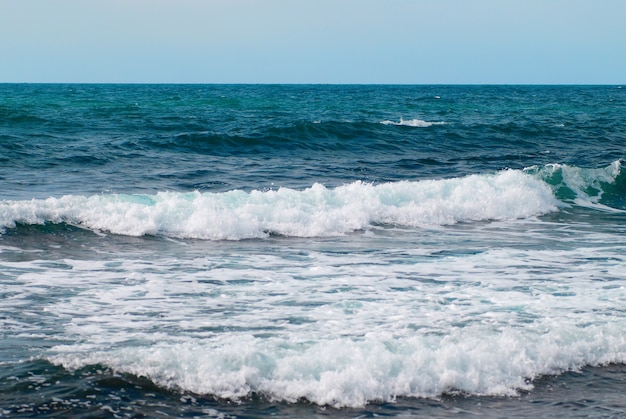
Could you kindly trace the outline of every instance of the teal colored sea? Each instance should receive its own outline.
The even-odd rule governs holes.
[[[626,90],[619,86],[156,85],[0,84],[0,417],[154,418],[177,417],[253,418],[272,417],[626,417]]]

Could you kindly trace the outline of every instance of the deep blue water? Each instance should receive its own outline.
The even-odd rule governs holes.
[[[623,167],[626,139],[626,92],[619,86],[407,86],[223,85],[2,85],[0,92],[0,416],[154,417],[178,416],[251,417],[415,415],[554,416],[625,416],[626,311],[626,175]]]

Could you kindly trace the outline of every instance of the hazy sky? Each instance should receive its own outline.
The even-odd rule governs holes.
[[[0,0],[0,82],[161,82],[206,83],[546,83],[613,84],[626,83],[626,0]]]

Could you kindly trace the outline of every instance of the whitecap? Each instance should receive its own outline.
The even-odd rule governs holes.
[[[190,193],[160,192],[155,195],[128,195],[118,194],[86,196],[67,196],[42,200],[0,202],[0,227],[10,228],[18,224],[66,223],[95,231],[134,236],[159,235],[168,237],[216,240],[235,240],[267,237],[272,234],[293,237],[317,237],[338,236],[379,225],[414,227],[449,225],[461,222],[492,220],[510,220],[537,216],[556,210],[557,204],[549,185],[521,171],[506,170],[499,173],[438,180],[404,181],[374,185],[358,181],[334,188],[316,184],[304,190],[285,188],[263,191],[255,190],[248,192],[237,190],[221,193]]]
[[[425,128],[435,125],[445,125],[446,123],[442,121],[432,122],[419,119],[415,119],[405,120],[401,118],[399,122],[397,121],[385,120],[380,123],[386,125],[405,126]]]

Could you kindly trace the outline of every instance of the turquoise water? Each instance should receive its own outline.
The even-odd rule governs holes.
[[[624,416],[625,362],[626,177],[623,170],[626,95],[620,86],[305,86],[145,85],[4,85],[0,88],[0,416],[70,415],[88,417],[203,416],[226,417],[302,416],[371,417],[375,415]]]

